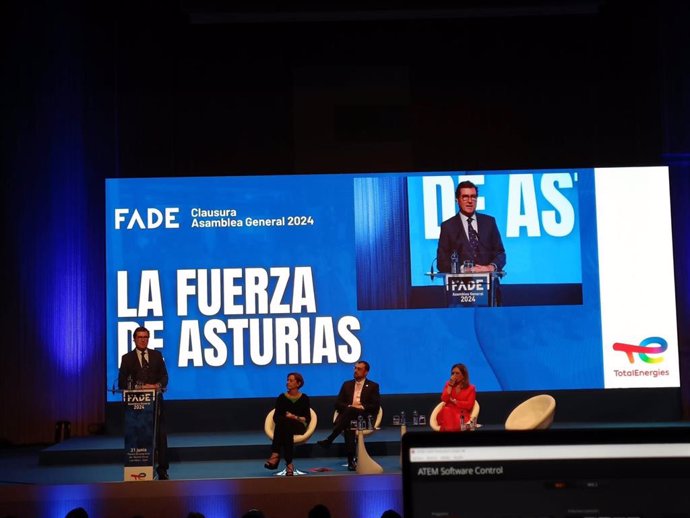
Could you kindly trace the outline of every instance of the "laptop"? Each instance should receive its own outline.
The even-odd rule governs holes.
[[[690,518],[690,427],[628,428],[593,429],[558,429],[515,432],[492,430],[453,433],[431,432],[410,432],[402,437],[402,465],[404,518]]]

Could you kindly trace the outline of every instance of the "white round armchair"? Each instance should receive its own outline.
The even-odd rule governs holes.
[[[509,415],[505,423],[505,430],[522,430],[545,429],[549,428],[553,422],[556,406],[556,401],[552,396],[545,394],[541,394],[528,399],[516,407]]]

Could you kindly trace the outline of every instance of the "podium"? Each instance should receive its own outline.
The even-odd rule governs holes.
[[[154,470],[156,438],[159,416],[159,391],[155,389],[122,390],[124,406],[124,445],[125,449],[124,470],[124,481],[146,481],[154,479]]]
[[[499,280],[506,274],[502,271],[497,271],[493,272],[471,273],[459,273],[457,274],[445,273],[436,274],[440,277],[443,278],[447,305],[450,307],[495,307],[499,305],[500,300],[497,294],[500,284]]]

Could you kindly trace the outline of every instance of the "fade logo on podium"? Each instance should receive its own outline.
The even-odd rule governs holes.
[[[648,377],[653,378],[666,377],[670,376],[670,371],[660,365],[664,362],[663,354],[668,348],[668,342],[664,338],[657,336],[654,336],[643,339],[637,344],[633,344],[620,342],[616,342],[612,345],[612,349],[623,354],[620,358],[626,357],[628,362],[625,368],[613,368],[614,377],[633,378]],[[645,368],[645,363],[660,366],[657,368]],[[636,363],[636,356],[643,364]]]
[[[454,304],[473,306],[482,306],[489,305],[488,298],[488,294],[490,283],[489,274],[471,274],[450,274],[445,277],[446,286],[446,290],[451,296]]]
[[[153,393],[150,391],[141,391],[133,392],[129,391],[125,393],[125,400],[126,404],[130,405],[136,410],[143,410],[146,405],[153,404],[155,400]]]

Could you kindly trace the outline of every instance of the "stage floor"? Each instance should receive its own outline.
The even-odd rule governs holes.
[[[71,508],[82,506],[95,518],[130,518],[138,515],[144,518],[183,518],[190,511],[202,512],[208,518],[238,518],[249,508],[262,508],[268,518],[304,518],[313,505],[325,503],[331,510],[333,518],[377,518],[384,511],[392,508],[402,513],[402,486],[400,460],[400,429],[391,427],[380,430],[366,439],[367,451],[385,469],[381,475],[360,475],[346,470],[342,439],[327,449],[317,446],[316,440],[325,437],[329,430],[317,430],[310,443],[296,447],[295,465],[309,474],[296,477],[280,477],[262,466],[269,453],[269,441],[263,433],[230,433],[168,434],[171,453],[170,481],[124,482],[122,461],[124,445],[122,437],[97,436],[71,439],[48,447],[17,447],[0,450],[0,517],[27,518],[63,518]],[[640,426],[639,423],[592,424],[558,423],[553,428],[588,428]],[[681,423],[647,423],[643,426],[673,426]],[[502,428],[489,425],[483,429]]]
[[[262,434],[249,433],[221,434],[169,434],[169,443],[171,452],[170,481],[124,482],[122,461],[103,461],[113,455],[123,459],[123,437],[98,437],[74,438],[46,448],[22,447],[0,450],[0,516],[18,518],[63,518],[71,508],[84,507],[92,518],[129,518],[135,516],[146,518],[183,518],[191,511],[201,512],[208,518],[238,518],[248,509],[259,508],[270,518],[304,518],[315,504],[324,504],[330,508],[333,518],[376,518],[388,509],[402,510],[402,498],[399,447],[399,430],[395,430],[380,431],[366,440],[373,450],[397,448],[394,455],[372,455],[385,471],[379,475],[361,475],[347,470],[344,457],[339,456],[342,446],[338,441],[327,450],[314,444],[296,446],[295,465],[308,475],[282,478],[262,466],[270,451],[268,439]],[[222,458],[199,460],[195,456],[205,457],[215,449],[221,457],[234,457],[243,450],[244,458]],[[325,430],[322,436],[319,430],[313,440],[323,437],[329,432]]]
[[[73,438],[43,448],[31,447],[8,449],[0,452],[0,484],[73,484],[119,482],[123,480],[123,468],[124,446],[122,436],[91,436]],[[208,479],[273,477],[275,472],[264,468],[263,463],[270,454],[270,441],[262,432],[235,432],[227,433],[168,434],[171,480],[203,480]],[[345,458],[344,446],[341,437],[328,449],[317,445],[316,440],[324,438],[330,430],[317,430],[309,442],[295,447],[295,466],[313,476],[336,475],[353,475],[343,465]],[[400,431],[396,428],[384,428],[366,438],[367,452],[381,464],[386,473],[400,473]]]
[[[122,436],[105,436],[74,437],[47,447],[19,447],[0,450],[0,484],[81,484],[122,481],[122,465],[124,454],[124,445]],[[168,434],[171,479],[179,480],[201,480],[208,479],[274,477],[273,472],[263,468],[263,463],[270,453],[270,442],[263,432],[239,432],[209,433]],[[316,441],[326,436],[330,429],[317,429],[310,441],[295,448],[295,465],[315,476],[334,474],[351,475],[342,465],[345,458],[343,439],[339,437],[329,449],[318,446]],[[400,428],[384,427],[366,438],[367,452],[383,466],[386,473],[400,474]],[[553,428],[590,428],[640,426],[640,423],[554,423]],[[645,423],[654,427],[673,426],[681,423]],[[481,429],[502,429],[500,425],[488,424]],[[411,428],[407,431],[430,430],[426,427]]]
[[[334,518],[378,518],[386,509],[393,509],[402,514],[402,484],[398,457],[375,458],[385,470],[381,475],[360,475],[346,470],[337,458],[319,458],[300,460],[297,466],[305,470],[326,468],[330,470],[296,477],[279,477],[264,469],[261,461],[253,460],[187,462],[171,464],[171,481],[122,482],[122,465],[38,466],[37,455],[4,455],[0,463],[4,485],[0,485],[0,516],[16,518],[63,518],[72,508],[83,507],[91,517],[102,518],[184,518],[191,511],[200,512],[207,518],[239,518],[249,509],[260,508],[267,518],[304,518],[312,507],[318,504],[326,505]]]

